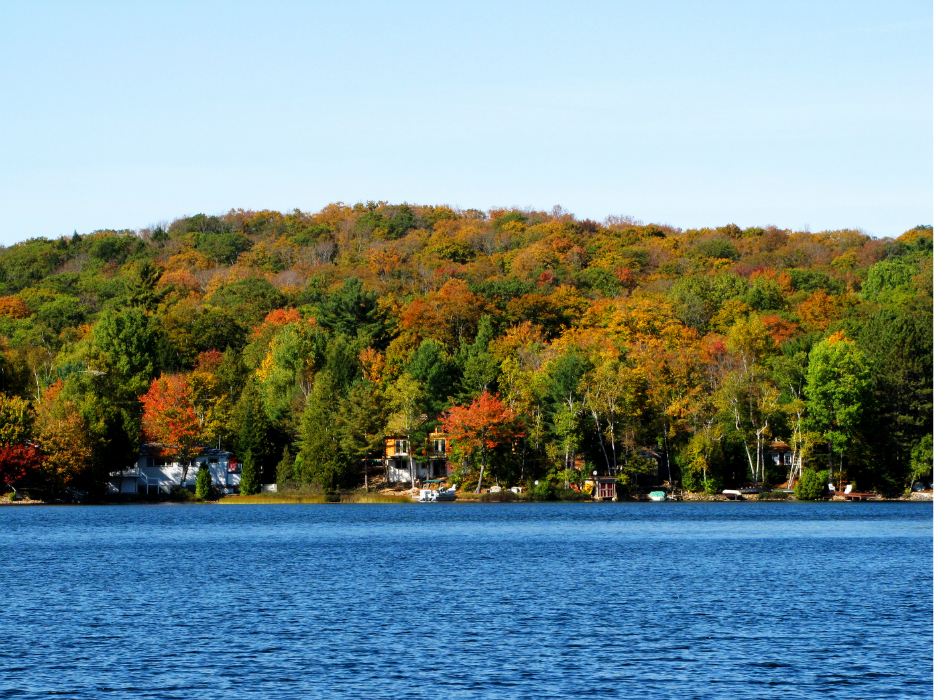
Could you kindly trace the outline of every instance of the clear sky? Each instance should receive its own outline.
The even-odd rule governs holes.
[[[614,213],[682,227],[771,224],[794,229],[861,227],[875,235],[893,235],[934,218],[932,1],[729,2],[279,2],[53,2],[4,0],[0,10],[0,243],[107,228],[137,228],[191,213],[217,214],[236,207],[317,210],[329,202],[377,200],[469,207],[561,205],[578,216],[599,219]]]

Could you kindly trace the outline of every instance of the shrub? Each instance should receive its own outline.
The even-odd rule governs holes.
[[[180,487],[172,491],[170,498],[171,500],[184,503],[194,501],[194,496],[191,491],[184,487]]]
[[[510,502],[519,500],[519,497],[511,491],[507,490],[505,490],[495,493],[489,493],[483,494],[480,499],[483,502]]]
[[[555,487],[550,481],[541,481],[538,485],[533,487],[530,491],[530,498],[534,501],[550,501],[557,500],[557,492]]]
[[[212,488],[210,471],[206,465],[202,464],[197,472],[195,495],[197,499],[204,500],[210,497]]]
[[[616,492],[618,497],[622,497],[630,495],[631,489],[632,487],[630,475],[623,473],[619,473],[616,478]]]
[[[827,471],[816,472],[810,469],[805,469],[801,477],[795,486],[794,491],[796,499],[803,500],[817,500],[823,498],[825,494],[827,486]]]

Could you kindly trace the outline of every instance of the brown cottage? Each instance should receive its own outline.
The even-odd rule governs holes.
[[[395,435],[386,436],[384,443],[384,462],[389,483],[400,483],[411,482],[413,478],[419,480],[447,478],[449,468],[447,456],[450,452],[449,442],[445,434],[436,432],[430,434],[426,442],[424,453],[412,455],[410,442],[405,436]]]

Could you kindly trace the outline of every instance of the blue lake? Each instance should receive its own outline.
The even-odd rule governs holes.
[[[0,507],[0,697],[31,698],[629,698],[931,698],[932,687],[932,509],[930,504],[663,503],[659,504],[453,504],[393,505]]]

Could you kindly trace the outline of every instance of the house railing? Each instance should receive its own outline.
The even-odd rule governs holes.
[[[146,493],[149,494],[149,488],[151,484],[157,488],[157,492],[162,489],[167,495],[171,493],[170,489],[160,480],[156,478],[151,479],[143,472],[139,469],[139,476],[140,478],[146,486]]]

